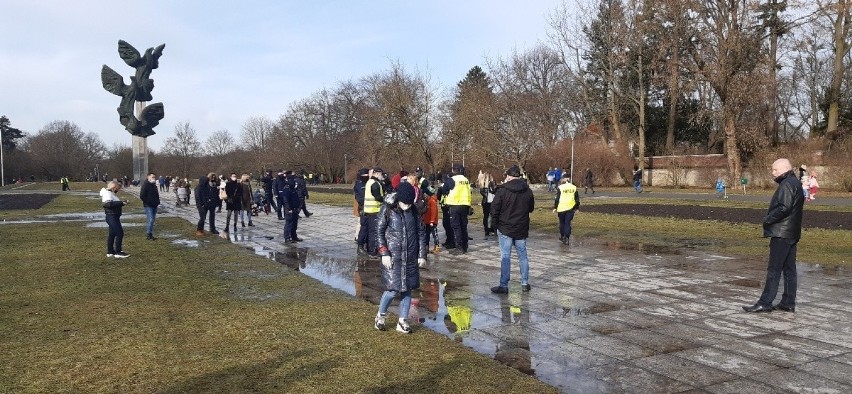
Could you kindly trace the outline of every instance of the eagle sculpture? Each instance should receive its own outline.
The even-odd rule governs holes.
[[[119,40],[118,45],[119,56],[130,66],[136,69],[135,75],[130,77],[130,85],[125,85],[123,77],[106,65],[102,66],[101,78],[104,89],[122,98],[118,109],[120,123],[134,136],[147,137],[154,134],[153,128],[164,118],[164,109],[162,103],[157,103],[144,107],[139,118],[134,115],[134,107],[136,102],[147,102],[152,100],[151,92],[154,87],[154,82],[150,77],[151,71],[159,66],[158,59],[162,54],[165,44],[152,48],[148,48],[143,56],[132,46],[123,40]]]

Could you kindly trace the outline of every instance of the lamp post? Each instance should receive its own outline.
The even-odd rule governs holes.
[[[344,153],[344,166],[343,183],[345,184],[347,183],[346,180],[348,164],[348,154]]]
[[[0,186],[5,186],[5,172],[4,168],[3,149],[3,145],[2,140],[3,142],[2,133],[2,127],[0,127]]]
[[[575,181],[573,177],[574,155],[574,141],[576,133],[576,130],[570,132],[571,144],[571,154],[570,171],[570,175],[569,179],[572,183],[576,185]]]

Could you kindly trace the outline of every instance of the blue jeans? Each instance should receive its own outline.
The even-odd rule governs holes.
[[[797,241],[795,240],[773,237],[770,241],[770,253],[764,290],[758,303],[765,306],[772,306],[776,296],[782,274],[784,279],[784,291],[779,304],[788,307],[795,307],[797,287],[796,256],[797,252]]]
[[[503,234],[498,230],[498,237],[501,253],[501,266],[500,287],[507,287],[510,279],[511,257],[511,250],[514,245],[519,257],[519,265],[522,285],[528,284],[529,265],[526,248],[527,239],[513,239]]]
[[[640,180],[636,180],[638,181],[634,181],[633,186],[636,192],[641,193],[642,191],[642,181]]]
[[[146,234],[153,234],[153,227],[157,212],[157,207],[149,207],[145,206],[144,209],[146,216],[147,221],[146,222]]]
[[[119,215],[114,215],[109,214],[105,215],[108,226],[107,251],[108,254],[114,254],[122,251],[122,243],[124,234]]]
[[[399,305],[399,317],[406,319],[408,318],[412,297],[410,290],[404,292],[400,292],[391,290],[386,290],[383,294],[380,302],[379,313],[383,315],[386,314],[391,302],[398,295],[401,297]]]

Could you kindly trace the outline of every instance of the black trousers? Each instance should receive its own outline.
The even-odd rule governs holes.
[[[797,247],[797,240],[788,239],[773,237],[770,241],[770,249],[768,266],[764,290],[758,303],[767,306],[771,306],[776,297],[782,273],[784,278],[784,291],[781,300],[779,304],[787,307],[794,307],[796,298],[797,284],[796,259]]]
[[[442,206],[442,225],[445,231],[446,240],[445,243],[447,248],[454,248],[456,244],[455,243],[455,238],[453,228],[451,222],[451,215],[449,211],[449,206],[444,205],[446,206]]]
[[[376,254],[378,247],[378,230],[377,226],[378,222],[378,214],[365,213],[363,217],[362,228],[365,226],[367,227],[366,232],[366,245],[367,251],[371,254]]]
[[[122,252],[122,246],[124,233],[123,228],[120,222],[120,216],[118,215],[107,214],[105,216],[108,226],[107,249],[107,254],[114,254],[118,252]]]
[[[481,204],[483,212],[483,224],[485,235],[496,232],[493,228],[491,224],[491,219],[492,219],[490,214],[491,210],[491,203],[485,203],[485,202]]]
[[[570,237],[572,230],[571,223],[573,219],[575,212],[574,210],[569,210],[558,213],[560,234],[561,237]]]
[[[199,220],[197,224],[197,230],[202,231],[204,230],[205,217],[209,217],[209,225],[210,231],[215,231],[215,215],[216,207],[207,208],[203,205],[196,205],[199,213]]]
[[[467,252],[468,246],[468,233],[467,229],[468,223],[468,215],[470,211],[470,207],[461,205],[452,205],[449,207],[450,221],[452,228],[456,247],[461,249],[463,252]]]

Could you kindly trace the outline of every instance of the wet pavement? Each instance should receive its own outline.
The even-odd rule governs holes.
[[[429,255],[426,269],[421,272],[421,288],[415,292],[411,318],[415,331],[425,329],[435,331],[569,393],[646,392],[681,392],[742,393],[793,392],[852,393],[852,300],[848,296],[852,283],[850,268],[800,264],[797,313],[745,314],[740,307],[753,304],[759,296],[765,271],[764,263],[682,249],[631,243],[561,245],[555,237],[533,233],[528,243],[532,292],[521,292],[515,258],[509,295],[495,295],[488,290],[499,280],[499,249],[494,238],[485,239],[477,224],[470,223],[472,240],[468,254],[454,257],[445,251]],[[283,223],[273,215],[254,217],[255,227],[245,227],[223,237],[354,296],[377,303],[382,290],[377,261],[358,257],[354,241],[356,220],[348,208],[308,204],[315,216],[299,219],[299,235],[305,242],[284,245],[282,241]],[[163,192],[164,214],[187,218],[193,228],[198,217],[195,207],[174,208],[172,194]],[[217,215],[217,229],[223,230],[225,214]],[[198,245],[191,240],[175,240],[189,247]]]

